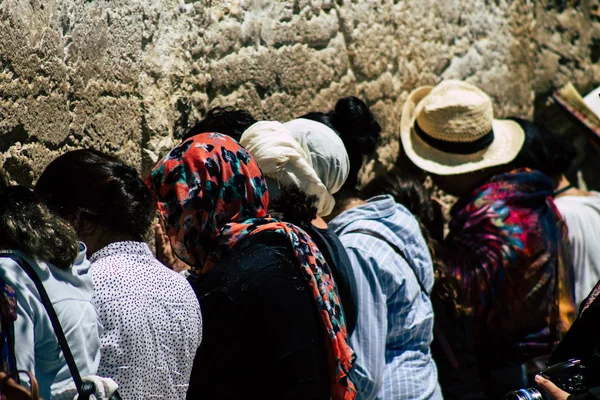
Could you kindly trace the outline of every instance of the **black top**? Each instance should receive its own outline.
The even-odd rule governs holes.
[[[324,330],[313,298],[294,260],[288,239],[282,235],[274,232],[264,232],[251,236],[237,245],[220,259],[219,264],[192,284],[200,301],[203,318],[203,339],[194,361],[187,399],[235,399],[250,398],[295,400],[304,399],[330,399],[330,386]]]
[[[587,375],[592,378],[589,383],[591,387],[588,393],[579,395],[569,395],[568,400],[600,399],[600,337],[598,334],[598,329],[600,318],[600,295],[590,306],[585,312],[581,313],[554,351],[548,364],[551,365],[571,359],[580,359],[590,371]],[[594,356],[594,352],[599,353]]]
[[[348,337],[352,334],[356,326],[358,310],[357,287],[356,280],[352,268],[350,260],[345,249],[338,236],[329,228],[322,229],[311,224],[302,227],[311,237],[325,258],[332,271],[333,276],[337,287],[344,312],[346,322]]]
[[[435,314],[434,329],[434,337],[431,347],[432,356],[436,363],[438,371],[438,378],[444,399],[449,400],[459,399],[466,400],[476,400],[487,399],[479,374],[473,334],[473,317],[467,315],[455,317],[452,311],[433,290],[431,296],[432,306]]]

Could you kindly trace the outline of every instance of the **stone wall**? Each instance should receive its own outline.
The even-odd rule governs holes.
[[[0,149],[5,167],[14,180],[30,185],[53,157],[71,148],[90,147],[114,153],[144,171],[213,105],[232,105],[250,109],[257,118],[286,120],[311,110],[329,110],[340,96],[359,95],[371,105],[384,127],[384,137],[377,155],[368,162],[364,179],[371,177],[371,172],[396,163],[399,155],[398,130],[401,107],[409,92],[418,85],[435,84],[442,78],[462,78],[480,86],[493,97],[499,117],[513,115],[551,120],[561,132],[570,134],[581,149],[581,160],[588,171],[596,165],[599,157],[586,147],[583,132],[548,100],[550,92],[570,80],[585,93],[600,83],[600,14],[598,0],[285,0],[274,1],[256,0],[3,0],[0,4]]]

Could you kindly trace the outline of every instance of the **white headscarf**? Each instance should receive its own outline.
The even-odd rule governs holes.
[[[339,190],[347,178],[349,171],[349,160],[342,141],[335,132],[325,125],[314,121],[303,119],[298,119],[283,124],[273,121],[263,121],[255,123],[243,133],[240,142],[253,156],[265,175],[275,180],[282,186],[295,185],[308,195],[316,195],[318,199],[318,216],[324,216],[329,215],[333,209],[335,202],[332,195]]]

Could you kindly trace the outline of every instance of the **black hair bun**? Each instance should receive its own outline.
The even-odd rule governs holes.
[[[516,167],[525,167],[539,170],[550,177],[561,175],[567,172],[577,155],[575,148],[566,137],[559,135],[543,124],[534,122],[519,118],[509,118],[515,121],[521,126],[525,133],[525,142],[520,152],[513,162]]]
[[[365,102],[356,97],[346,97],[338,100],[334,110],[330,112],[330,117],[333,124],[350,152],[359,152],[363,155],[369,155],[375,151],[381,134],[381,127]]]
[[[327,113],[317,112],[311,112],[300,117],[316,121],[325,124],[334,130],[341,138],[347,151],[350,163],[350,169],[348,177],[342,188],[344,190],[348,189],[354,191],[358,182],[358,174],[363,162],[363,155],[370,155],[376,150],[381,132],[381,127],[365,102],[356,97],[346,97],[338,100],[334,110]]]
[[[123,163],[115,163],[113,166],[113,172],[114,182],[113,195],[119,194],[112,199],[115,205],[119,204],[120,206],[113,208],[115,218],[112,219],[112,227],[123,232],[130,232],[139,235],[143,235],[148,229],[154,216],[154,205],[152,193],[142,179],[140,178],[136,169]]]

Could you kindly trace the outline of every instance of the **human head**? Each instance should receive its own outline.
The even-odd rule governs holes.
[[[361,192],[370,197],[382,194],[390,194],[396,202],[405,206],[416,218],[419,223],[422,233],[432,256],[435,280],[434,291],[446,304],[451,306],[450,310],[454,316],[470,315],[472,311],[466,304],[460,285],[455,276],[451,274],[443,261],[447,251],[443,243],[444,237],[444,217],[441,204],[432,198],[432,192],[420,182],[397,168],[373,179]]]
[[[283,124],[273,121],[262,121],[253,125],[243,134],[240,142],[253,156],[263,172],[268,177],[276,181],[280,187],[295,186],[308,195],[316,195],[318,202],[318,215],[323,216],[330,214],[335,204],[333,196],[342,186],[348,174],[349,168],[349,161],[342,142],[335,132],[325,125],[311,120],[299,119]]]
[[[290,185],[278,189],[278,195],[274,198],[271,193],[271,189],[269,186],[269,194],[270,198],[269,207],[269,214],[278,220],[288,222],[301,227],[308,227],[318,215],[318,200],[316,195],[309,195],[296,186]]]
[[[56,212],[72,224],[75,228],[81,240],[88,244],[88,253],[92,254],[109,243],[119,240],[128,240],[143,241],[142,237],[148,230],[154,217],[155,211],[151,193],[139,176],[136,170],[114,157],[95,150],[72,150],[57,158],[48,165],[37,182],[35,192],[42,197],[50,209]]]
[[[213,132],[217,132],[225,134],[231,137],[235,140],[239,142],[243,132],[252,125],[257,122],[250,113],[249,111],[242,109],[236,109],[230,106],[222,107],[217,106],[208,111],[207,115],[193,127],[190,130],[182,139],[185,140],[200,133]]]
[[[483,169],[461,174],[451,175],[444,175],[430,174],[433,181],[440,189],[449,194],[458,197],[460,197],[472,191],[493,177],[500,174],[506,173],[513,169],[513,163]]]
[[[365,196],[371,197],[383,194],[387,194],[392,196],[396,202],[401,204],[407,208],[419,221],[433,239],[441,242],[443,239],[444,219],[441,205],[432,199],[432,194],[430,190],[426,189],[422,182],[404,174],[397,168],[378,176],[368,183],[362,191]]]
[[[0,248],[8,250],[19,250],[29,256],[49,262],[61,269],[67,269],[72,265],[78,253],[78,243],[77,236],[72,227],[59,217],[54,215],[31,190],[21,186],[9,186],[0,189]]]
[[[204,133],[192,137],[171,150],[152,170],[149,181],[150,188],[157,198],[159,211],[163,219],[174,253],[183,261],[199,269],[204,265],[219,243],[219,239],[230,223],[241,223],[253,218],[261,218],[267,215],[268,195],[265,181],[258,165],[249,153],[230,137],[216,133]]]
[[[326,113],[316,112],[312,112],[300,117],[301,118],[313,120],[324,124],[336,131],[342,140],[347,151],[350,163],[350,168],[347,180],[343,186],[344,190],[354,191],[358,183],[358,173],[362,165],[364,155],[370,155],[375,151],[381,134],[381,127],[365,102],[356,97],[345,97],[338,100],[333,111]]]
[[[565,138],[553,132],[545,125],[519,118],[510,118],[519,124],[523,129],[525,133],[525,143],[513,163],[518,168],[529,168],[539,170],[551,178],[555,180],[567,172],[576,156],[576,152],[574,146]]]
[[[435,87],[421,87],[412,92],[403,108],[401,120],[401,138],[405,153],[413,163],[423,170],[438,176],[463,175],[508,164],[516,157],[524,142],[524,132],[516,122],[508,120],[495,120],[492,102],[488,95],[476,87],[465,82],[448,80]]]

